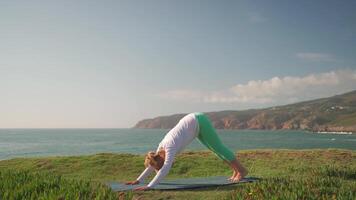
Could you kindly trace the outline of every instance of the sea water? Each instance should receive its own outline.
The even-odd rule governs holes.
[[[125,153],[142,154],[150,150],[155,150],[157,146],[168,130],[156,129],[0,129],[0,160],[18,157],[59,156],[72,155],[84,155],[108,152],[113,153]],[[236,151],[250,149],[311,149],[338,148],[356,150],[356,134],[347,135],[327,134],[319,134],[300,131],[266,131],[244,130],[218,130],[218,133],[223,143],[230,148]],[[197,141],[193,141],[185,150],[206,150],[206,148]]]

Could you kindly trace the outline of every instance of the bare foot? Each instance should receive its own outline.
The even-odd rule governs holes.
[[[248,173],[249,172],[245,169],[241,170],[243,171],[237,173],[236,175],[232,180],[232,181],[237,182],[241,181],[245,176],[246,178],[246,176]]]
[[[234,171],[232,176],[227,180],[232,181],[233,181],[234,177],[236,176],[238,172],[236,171]]]

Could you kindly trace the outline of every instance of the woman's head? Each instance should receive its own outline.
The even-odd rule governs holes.
[[[164,163],[164,157],[162,156],[162,152],[155,152],[151,151],[149,152],[148,152],[145,158],[145,160],[144,164],[146,167],[151,166],[157,170],[160,170],[162,167]]]

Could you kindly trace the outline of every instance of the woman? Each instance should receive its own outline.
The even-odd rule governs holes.
[[[229,180],[237,182],[246,176],[248,172],[236,158],[233,152],[230,151],[227,147],[222,144],[211,123],[207,116],[202,113],[191,113],[182,118],[176,126],[168,132],[164,138],[160,143],[156,152],[148,152],[145,159],[145,164],[146,168],[138,178],[134,181],[127,182],[126,184],[134,185],[143,182],[145,178],[155,170],[157,173],[156,175],[147,186],[143,186],[135,189],[136,190],[145,190],[153,187],[159,183],[168,173],[174,161],[174,157],[196,138],[204,145],[212,151],[229,165],[233,171],[233,173]]]

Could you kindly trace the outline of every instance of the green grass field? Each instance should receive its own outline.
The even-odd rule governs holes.
[[[185,191],[154,191],[119,193],[113,192],[102,183],[109,181],[123,181],[135,179],[143,169],[143,155],[119,154],[101,154],[85,156],[34,158],[22,158],[0,161],[0,199],[102,199],[356,199],[356,152],[347,150],[333,150],[252,150],[239,152],[238,157],[249,169],[250,175],[262,178],[260,182],[223,187]],[[167,178],[212,176],[217,175],[230,175],[230,170],[224,163],[209,152],[187,152],[179,155]]]

